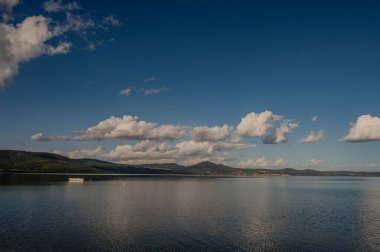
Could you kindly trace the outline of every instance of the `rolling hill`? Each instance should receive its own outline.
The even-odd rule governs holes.
[[[217,164],[207,161],[188,166],[184,166],[172,163],[133,165],[126,165],[93,159],[73,159],[63,156],[51,153],[39,152],[31,152],[11,150],[0,150],[0,173],[88,173],[103,174],[107,173],[114,174],[171,174],[194,175],[211,175],[220,176],[224,175],[229,176],[270,176],[275,175],[298,176],[380,176],[380,172],[363,172],[341,171],[319,171],[310,169],[300,170],[291,168],[277,169],[257,169],[259,168],[245,169],[235,168],[221,164]]]
[[[119,173],[142,174],[164,174],[171,173],[171,170],[157,168],[157,169],[124,165],[92,159],[72,159],[59,155],[50,153],[7,150],[0,150],[0,172],[14,172],[37,173]]]

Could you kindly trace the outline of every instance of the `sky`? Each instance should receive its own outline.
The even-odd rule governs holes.
[[[0,149],[52,152],[74,158],[94,158],[128,164],[175,162],[186,165],[208,160],[237,167],[254,168],[276,168],[291,167],[303,169],[380,171],[380,71],[380,18],[378,1],[318,1],[314,0],[282,1],[108,1],[63,1],[0,0]]]

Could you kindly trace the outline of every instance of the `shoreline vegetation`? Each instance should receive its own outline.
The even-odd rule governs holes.
[[[351,176],[374,177],[380,177],[380,172],[341,171],[320,171],[309,169],[299,170],[291,168],[276,169],[246,168],[235,168],[221,164],[217,164],[207,161],[189,166],[184,166],[174,163],[131,165],[126,165],[93,159],[73,159],[56,154],[44,152],[33,152],[10,150],[0,150],[0,174],[11,173],[35,173],[39,174],[43,173],[60,174],[95,174],[104,175],[108,174],[113,175],[134,175],[196,175],[227,176],[245,177],[255,176]]]

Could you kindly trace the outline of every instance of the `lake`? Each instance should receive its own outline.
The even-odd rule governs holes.
[[[183,251],[380,251],[380,178],[340,177],[197,177],[175,176],[86,176],[83,184],[67,182],[68,175],[0,175],[0,251]]]

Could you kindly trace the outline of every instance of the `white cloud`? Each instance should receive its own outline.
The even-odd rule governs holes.
[[[305,164],[308,166],[316,166],[320,165],[325,161],[321,160],[315,159],[310,159],[308,163]]]
[[[237,149],[252,148],[256,146],[256,145],[243,144],[239,143],[232,143],[220,142],[216,143],[204,141],[202,142],[198,142],[190,140],[191,141],[184,141],[179,143],[175,146],[178,150],[179,154],[182,156],[200,156],[204,155],[209,156],[213,155],[216,152],[229,151],[227,150]]]
[[[133,145],[120,145],[116,147],[108,153],[104,154],[103,157],[109,160],[132,164],[141,163],[161,162],[162,161],[177,162],[183,164],[188,164],[209,160],[215,160],[222,161],[220,156],[223,152],[234,149],[250,148],[255,146],[235,143],[216,143],[206,142],[184,141],[178,143],[174,145],[170,145],[167,143],[157,142],[155,141],[145,140]]]
[[[112,15],[110,15],[103,18],[103,23],[108,26],[111,26],[116,27],[121,26],[121,22],[116,18]]]
[[[65,141],[70,140],[72,139],[68,136],[45,136],[41,133],[37,133],[31,136],[31,138],[32,141],[41,141],[39,142],[48,141]]]
[[[313,143],[320,142],[325,136],[325,134],[323,130],[318,130],[320,131],[311,131],[308,136],[300,140],[300,143]]]
[[[362,171],[367,172],[380,171],[380,162],[371,162],[367,163],[344,163],[336,164],[328,166],[328,169],[331,170],[336,170],[343,171],[341,170],[348,171]]]
[[[156,77],[154,76],[150,76],[152,77],[148,77],[143,81],[145,82],[148,83],[146,82],[151,82],[156,80]]]
[[[119,93],[119,95],[123,96],[127,96],[131,95],[134,88],[133,87],[130,87],[122,89]]]
[[[21,2],[18,0],[0,0],[0,11],[1,17],[4,22],[8,22],[12,17],[12,10],[15,6],[19,4]]]
[[[250,137],[252,138],[259,137],[263,138],[263,143],[268,144],[274,144],[283,143],[287,141],[286,133],[287,134],[291,132],[298,127],[298,123],[294,122],[290,120],[285,120],[282,116],[274,114],[270,111],[265,111],[261,113],[250,113],[241,119],[241,122],[237,126],[232,140],[236,142],[239,141],[241,137]]]
[[[72,137],[66,136],[45,136],[41,133],[34,134],[31,138],[34,141],[80,140],[94,140],[117,139],[142,140],[144,139],[157,140],[166,140],[168,141],[181,139],[187,131],[187,127],[179,125],[164,124],[160,125],[156,123],[148,122],[137,119],[139,117],[126,115],[120,118],[113,116],[100,122],[96,125],[82,132],[78,132],[76,136]]]
[[[58,149],[54,149],[54,150],[50,152],[54,154],[61,155],[62,153],[62,151]]]
[[[49,45],[47,45],[46,50],[46,54],[48,55],[52,55],[65,54],[69,53],[70,49],[72,45],[72,43],[71,42],[63,41],[58,44],[58,45],[54,47]]]
[[[71,43],[63,41],[58,43],[59,44],[55,46],[45,43],[49,40],[62,34],[60,29],[55,29],[50,25],[51,20],[42,16],[33,16],[25,18],[21,23],[16,25],[0,23],[0,87],[6,85],[6,81],[16,74],[17,74],[21,63],[27,62],[34,58],[44,55],[49,55],[64,54],[68,53],[71,46]]]
[[[104,148],[105,147],[100,146],[94,149],[85,149],[75,150],[67,153],[67,156],[70,158],[75,158],[73,159],[82,158],[95,158],[99,157],[100,154]]]
[[[259,113],[251,112],[241,119],[241,122],[237,125],[235,133],[240,137],[264,137],[267,133],[268,129],[273,128],[273,121],[276,121],[281,119],[281,117],[272,113],[271,111],[264,111],[266,112]]]
[[[174,161],[176,151],[174,147],[170,147],[167,143],[163,143],[153,142],[149,140],[145,140],[134,145],[118,145],[112,150],[108,153],[104,154],[105,159],[120,161],[141,160],[169,159],[173,159]]]
[[[31,16],[27,17],[19,23],[14,24],[8,21],[13,7],[17,5],[20,1],[10,0],[0,0],[0,11],[4,10],[2,16],[3,21],[0,24],[0,87],[4,87],[9,80],[18,73],[21,64],[28,62],[33,59],[45,55],[67,54],[72,46],[72,43],[65,40],[64,35],[69,32],[73,31],[80,35],[83,40],[94,48],[102,42],[93,42],[87,36],[89,28],[93,30],[90,34],[94,34],[94,30],[97,26],[89,13],[74,14],[70,11],[80,9],[79,5],[75,2],[64,4],[60,1],[48,1],[43,4],[44,8],[49,12],[64,11],[65,15],[64,20],[56,20],[52,17],[46,17],[42,15]],[[52,40],[59,41],[53,43]]]
[[[344,137],[339,141],[343,142],[357,142],[376,141],[380,141],[380,117],[373,116],[369,115],[362,115],[357,118],[357,119],[356,123],[352,124],[352,126],[349,131],[349,134]]]
[[[193,142],[219,142],[224,141],[233,143],[237,143],[241,140],[241,136],[263,136],[263,143],[270,144],[276,144],[288,141],[286,135],[298,127],[298,123],[284,119],[278,115],[274,115],[270,112],[264,112],[260,114],[252,113],[243,118],[237,129],[233,132],[233,128],[227,125],[211,127],[203,126],[193,127],[178,125],[164,124],[160,125],[156,123],[148,122],[140,120],[135,116],[130,116],[126,115],[120,118],[113,116],[100,122],[96,125],[84,131],[78,131],[74,137],[62,136],[57,137],[53,136],[47,137],[33,137],[33,140],[42,141],[47,141],[55,139],[64,140],[93,140],[116,139],[142,140],[147,139],[154,140],[167,141],[183,139],[188,136]],[[129,95],[131,90],[127,89],[120,92],[121,95]]]
[[[321,166],[324,162],[323,160],[315,159],[311,159],[307,161],[297,161],[289,165],[292,167],[300,169],[308,169],[321,168]]]
[[[264,157],[262,157],[255,160],[254,159],[250,159],[238,162],[236,166],[239,168],[283,168],[285,164],[284,160],[282,159],[272,160],[268,160]]]
[[[277,144],[286,142],[287,140],[286,134],[287,134],[293,131],[293,129],[297,128],[299,126],[298,123],[288,122],[284,122],[280,124],[279,128],[276,128],[274,134],[266,136],[263,140],[263,143],[268,144]]]
[[[199,156],[204,155],[208,156],[212,154],[214,151],[214,144],[207,142],[206,142],[185,141],[177,144],[176,147],[178,151],[178,154],[182,156]]]
[[[45,11],[48,12],[64,12],[76,10],[82,9],[81,8],[77,2],[70,2],[66,4],[63,4],[61,0],[48,0],[50,1],[45,1],[42,6]]]
[[[96,126],[89,128],[74,138],[77,140],[92,140],[115,139],[148,139],[171,140],[179,139],[183,137],[186,131],[186,127],[177,125],[157,125],[157,123],[153,123],[140,120],[135,116],[130,116],[126,115],[120,118],[113,116],[103,121],[99,122]]]
[[[0,0],[0,11],[1,17],[4,22],[8,22],[12,17],[12,9],[21,2],[19,1],[21,0]]]
[[[11,9],[16,6],[16,5],[20,3],[20,1],[18,0],[0,0],[0,6],[3,6],[8,9]]]
[[[119,95],[128,96],[132,94],[132,92],[138,93],[142,93],[145,96],[153,95],[166,91],[167,89],[163,87],[159,88],[138,88],[131,86],[133,87],[128,87],[124,89],[122,89],[119,93]]]
[[[366,165],[367,167],[372,168],[380,168],[380,162],[378,163],[370,163]]]
[[[157,94],[162,92],[166,90],[164,87],[160,87],[162,88],[142,88],[141,90],[142,92],[145,96]]]
[[[46,137],[45,139],[42,133],[37,133],[31,136],[31,138],[32,141],[46,141]]]
[[[202,126],[193,128],[191,134],[191,139],[198,142],[207,141],[212,142],[216,142],[221,141],[227,138],[229,134],[230,130],[229,126],[225,124],[221,127],[217,126],[213,127]]]
[[[214,144],[214,150],[219,151],[223,151],[235,149],[239,149],[254,148],[258,145],[254,144],[246,144],[242,143],[224,142],[219,142]]]
[[[317,115],[314,116],[310,119],[314,122],[316,122],[318,120],[319,116]]]
[[[87,14],[82,15],[69,12],[66,12],[66,24],[65,29],[67,30],[71,30],[79,33],[82,35],[86,35],[88,30],[96,27],[96,22]]]

